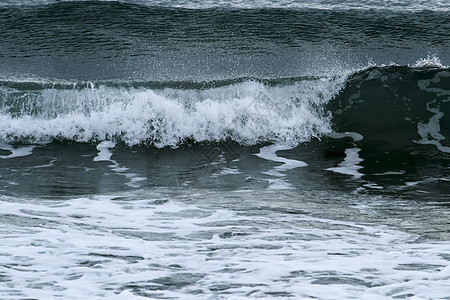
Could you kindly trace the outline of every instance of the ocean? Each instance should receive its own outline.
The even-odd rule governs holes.
[[[443,0],[345,0],[276,1],[268,0],[167,0],[76,1],[72,0],[0,0],[0,299],[450,299],[450,2]]]

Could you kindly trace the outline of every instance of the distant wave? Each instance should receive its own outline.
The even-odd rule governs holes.
[[[380,0],[368,1],[351,0],[343,1],[326,1],[316,0],[304,2],[304,1],[287,0],[275,1],[265,0],[235,1],[230,1],[222,2],[214,0],[181,1],[169,0],[97,0],[93,1],[55,0],[3,0],[0,5],[46,5],[61,2],[118,2],[131,4],[172,7],[195,9],[214,8],[220,7],[245,9],[254,8],[285,8],[308,9],[347,9],[370,10],[392,10],[415,11],[427,10],[436,11],[448,11],[449,8],[445,1],[436,0],[424,1],[410,1],[406,0],[394,1],[384,1]]]

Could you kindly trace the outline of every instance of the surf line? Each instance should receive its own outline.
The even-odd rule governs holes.
[[[302,167],[306,167],[308,164],[302,161],[292,159],[288,159],[277,155],[277,151],[289,150],[295,147],[287,144],[272,144],[274,145],[265,146],[260,148],[260,152],[254,155],[266,160],[271,161],[282,163],[282,165],[277,166],[270,170],[262,173],[276,178],[271,179],[265,179],[269,181],[269,189],[291,189],[294,187],[286,180],[281,178],[286,176],[286,171],[296,168]]]
[[[120,165],[117,161],[110,159],[113,153],[109,150],[112,149],[116,146],[116,143],[111,141],[101,141],[97,146],[98,151],[97,155],[93,160],[94,162],[103,161],[107,161],[112,162],[112,165],[107,166],[116,173],[125,177],[131,181],[125,184],[131,187],[140,187],[136,183],[143,180],[148,179],[144,177],[140,177],[134,173],[126,173],[129,169]]]

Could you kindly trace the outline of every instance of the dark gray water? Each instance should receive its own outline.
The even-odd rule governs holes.
[[[203,3],[193,9],[163,3],[151,5],[147,2],[109,1],[56,1],[38,5],[8,5],[0,7],[0,25],[2,29],[2,48],[0,70],[3,77],[16,76],[95,80],[101,79],[148,80],[209,80],[219,78],[233,78],[245,76],[270,77],[312,75],[323,75],[366,66],[368,61],[378,64],[414,64],[417,60],[433,55],[439,57],[445,65],[450,59],[448,5],[432,3],[421,9],[410,11],[415,6],[409,3],[403,9],[372,3],[372,9],[352,9],[351,5],[333,9],[334,4],[324,3],[313,8],[296,8],[295,3],[274,8],[262,3],[249,8],[229,7],[217,3],[216,7]]]

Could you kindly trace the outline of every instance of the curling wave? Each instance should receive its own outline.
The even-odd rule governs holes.
[[[59,139],[80,142],[97,142],[105,140],[121,141],[131,146],[142,144],[160,147],[175,147],[188,142],[217,142],[228,140],[247,145],[263,142],[287,143],[297,145],[313,138],[325,136],[334,131],[343,132],[358,132],[367,140],[373,139],[398,147],[414,144],[430,144],[445,152],[449,149],[445,143],[450,123],[448,114],[450,98],[449,84],[450,70],[444,66],[424,64],[410,67],[400,66],[372,67],[339,76],[263,79],[240,78],[221,81],[195,82],[75,82],[32,80],[5,80],[0,82],[0,139],[7,142],[33,142]]]

